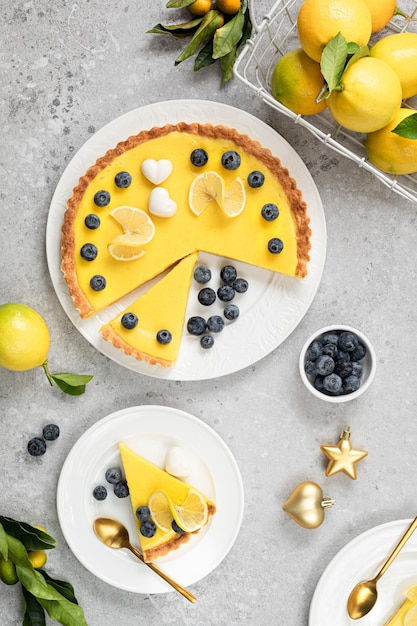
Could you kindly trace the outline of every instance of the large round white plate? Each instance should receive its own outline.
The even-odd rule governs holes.
[[[125,409],[112,414],[99,421],[84,433],[71,450],[62,468],[57,489],[57,510],[62,531],[69,546],[81,563],[92,573],[109,584],[127,591],[152,594],[172,591],[171,587],[126,550],[114,550],[101,543],[94,533],[92,524],[95,518],[103,516],[117,518],[128,528],[132,544],[140,548],[130,498],[118,499],[113,493],[104,476],[107,467],[122,466],[117,443],[123,441],[135,451],[162,467],[168,449],[172,446],[182,446],[192,469],[186,480],[216,503],[217,511],[206,526],[177,551],[159,559],[156,564],[175,580],[184,586],[191,585],[208,574],[227,556],[238,534],[243,516],[244,497],[242,479],[237,465],[229,449],[220,437],[208,426],[188,413],[164,406],[139,406]],[[107,499],[98,503],[92,496],[93,488],[100,483],[108,486]]]
[[[376,605],[368,615],[358,620],[351,620],[347,612],[347,600],[352,589],[360,581],[373,578],[377,573],[409,525],[411,520],[398,520],[377,526],[359,535],[338,552],[323,573],[316,588],[310,607],[309,626],[374,626],[384,624],[404,600],[402,593],[409,585],[417,584],[417,534],[411,537],[393,563],[378,583],[378,597]]]
[[[114,361],[132,370],[159,378],[179,380],[200,380],[222,376],[243,369],[267,355],[284,341],[299,323],[309,308],[320,282],[326,255],[326,223],[319,194],[311,175],[298,155],[288,143],[268,125],[242,110],[215,102],[195,100],[175,100],[148,105],[130,112],[114,120],[91,137],[75,155],[61,177],[51,202],[46,233],[46,247],[49,270],[55,291],[65,311],[78,330],[92,345]],[[141,362],[117,349],[102,338],[98,331],[102,324],[109,321],[138,296],[140,289],[91,318],[82,321],[75,308],[60,270],[61,257],[60,253],[61,231],[66,204],[79,178],[96,159],[119,142],[143,129],[180,121],[193,122],[221,123],[251,136],[279,157],[299,186],[307,203],[312,232],[312,248],[307,277],[302,280],[286,277],[244,264],[236,263],[239,274],[250,282],[250,290],[238,301],[241,313],[238,321],[216,336],[214,349],[202,351],[198,340],[185,331],[177,361],[174,367],[167,369]],[[200,314],[196,305],[197,285],[191,292],[186,317]],[[215,272],[224,264],[224,259],[201,254],[201,262],[208,262]],[[220,312],[211,307],[212,314]]]

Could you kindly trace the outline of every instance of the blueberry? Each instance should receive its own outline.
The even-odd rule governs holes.
[[[351,393],[359,389],[360,385],[360,380],[357,376],[351,375],[347,377],[346,377],[343,382],[343,386],[346,393]]]
[[[226,302],[230,302],[235,296],[235,291],[233,287],[229,285],[223,285],[219,287],[217,291],[217,295],[221,301]]]
[[[351,375],[353,371],[353,366],[351,362],[349,361],[338,361],[335,365],[335,369],[334,371],[343,379]]]
[[[332,343],[328,343],[323,346],[322,350],[323,354],[325,354],[333,358],[337,355],[338,351],[338,347],[336,344]]]
[[[108,483],[113,484],[117,484],[121,482],[122,478],[121,472],[120,472],[119,468],[115,467],[112,467],[107,469],[105,473],[105,477]]]
[[[119,498],[124,498],[128,496],[129,496],[129,489],[127,484],[123,482],[120,482],[114,485],[114,494]]]
[[[216,294],[214,290],[210,288],[206,287],[206,288],[201,289],[198,294],[198,300],[202,305],[207,306],[213,304],[216,299]]]
[[[194,316],[190,317],[187,323],[187,329],[190,334],[198,336],[203,334],[206,329],[206,320],[200,316]]]
[[[268,245],[268,250],[273,254],[278,254],[283,250],[284,246],[284,245],[281,239],[277,238],[273,238],[269,240]]]
[[[345,369],[347,369],[346,368],[350,362],[350,355],[346,352],[341,350],[340,349],[334,359],[335,365],[335,370],[338,374],[339,373]]]
[[[93,261],[97,256],[98,252],[97,248],[94,244],[88,243],[82,246],[80,250],[80,254],[83,259],[87,261]]]
[[[338,393],[342,388],[342,381],[341,377],[334,373],[327,375],[323,380],[323,386],[325,390],[331,393]]]
[[[137,315],[132,312],[127,312],[122,316],[121,320],[121,324],[125,329],[130,330],[136,327],[138,323],[138,319]]]
[[[223,311],[224,316],[227,320],[232,321],[236,320],[239,316],[240,312],[238,306],[234,304],[227,304],[224,309],[224,313]]]
[[[36,457],[41,456],[45,453],[47,448],[46,443],[44,439],[40,437],[35,437],[28,442],[27,447],[29,454]]]
[[[201,266],[196,267],[194,271],[194,278],[198,284],[205,284],[209,282],[212,278],[212,274],[210,268],[204,265],[199,265]]]
[[[190,156],[191,162],[194,166],[199,167],[201,167],[205,165],[208,161],[208,155],[207,153],[204,149],[198,148],[194,150],[193,150]]]
[[[326,355],[320,355],[315,362],[316,366],[317,373],[324,376],[331,374],[334,370],[335,364],[334,360],[330,357]]]
[[[221,316],[217,315],[216,315],[209,317],[207,321],[207,329],[211,332],[220,332],[223,330],[224,326],[224,321]]]
[[[343,351],[351,352],[357,348],[358,344],[358,340],[357,336],[353,333],[349,331],[345,331],[340,334],[339,339],[339,346]]]
[[[149,520],[150,516],[150,510],[148,506],[143,505],[136,508],[136,516],[139,521],[144,522]]]
[[[129,187],[132,181],[132,177],[129,173],[125,171],[122,171],[115,175],[115,183],[117,187],[121,188],[125,188]]]
[[[226,284],[232,285],[235,280],[236,280],[237,276],[237,273],[236,268],[230,265],[227,265],[223,267],[222,268],[220,272],[220,276],[223,282]]]
[[[200,344],[203,349],[208,349],[212,348],[214,344],[214,340],[212,336],[210,335],[203,335],[200,340]]]
[[[323,392],[324,390],[323,382],[324,378],[323,376],[319,375],[317,375],[314,380],[313,385],[318,391]]]
[[[60,430],[58,426],[54,424],[49,424],[44,426],[42,431],[43,437],[44,439],[48,441],[52,441],[56,440],[59,436],[60,434]]]
[[[233,282],[233,286],[234,290],[238,293],[245,293],[248,289],[248,282],[246,279],[242,278],[238,278]]]
[[[171,526],[173,531],[177,533],[178,534],[183,534],[185,531],[181,528],[179,526],[176,522],[177,521],[173,520]]]
[[[362,377],[363,373],[363,366],[359,363],[355,361],[353,362],[351,362],[352,366],[352,375],[355,376],[360,379]]]
[[[106,499],[107,495],[107,491],[106,487],[102,485],[99,485],[94,488],[93,492],[93,496],[96,500],[101,501]]]
[[[100,291],[106,288],[106,280],[103,276],[99,275],[95,275],[90,279],[90,284],[91,288],[95,291]]]
[[[306,358],[313,361],[317,359],[322,353],[323,349],[323,345],[318,341],[315,341],[311,342],[306,351]]]
[[[222,155],[221,160],[223,167],[228,170],[236,170],[240,165],[241,159],[238,153],[234,151],[227,151]]]
[[[155,535],[157,528],[154,522],[150,520],[149,520],[142,522],[140,526],[140,532],[144,537],[149,538],[153,537]]]
[[[304,369],[305,373],[308,375],[314,375],[317,373],[317,369],[314,361],[312,360],[308,360],[305,362]]]
[[[107,206],[110,202],[110,194],[109,192],[104,190],[99,190],[94,196],[94,202],[96,206],[101,207]]]
[[[86,227],[92,230],[97,229],[100,225],[100,218],[95,214],[92,213],[87,215],[85,219],[85,223]]]
[[[351,359],[354,361],[358,361],[362,360],[365,356],[367,352],[366,348],[363,344],[359,342],[357,347],[352,351],[351,355]]]
[[[172,340],[172,335],[170,331],[165,329],[162,329],[157,332],[156,338],[158,342],[162,345],[164,345],[169,344]]]
[[[339,338],[338,334],[332,331],[328,331],[328,332],[323,333],[321,341],[323,345],[325,345],[329,343],[334,343],[332,344],[338,345]]]
[[[261,212],[262,217],[267,221],[273,221],[278,218],[279,214],[279,211],[278,206],[272,203],[268,203],[263,206]]]
[[[259,171],[252,171],[248,176],[248,182],[249,186],[253,188],[257,188],[261,187],[264,183],[265,179],[265,177],[263,173]]]

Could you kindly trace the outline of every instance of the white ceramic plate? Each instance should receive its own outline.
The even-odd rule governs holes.
[[[84,566],[97,577],[114,586],[132,592],[156,594],[172,591],[171,587],[126,550],[114,550],[101,543],[94,533],[92,524],[95,518],[103,516],[117,518],[128,528],[132,544],[139,548],[139,541],[129,498],[119,499],[113,493],[104,476],[107,468],[121,465],[118,443],[123,441],[136,451],[163,468],[166,453],[170,446],[179,445],[187,455],[192,469],[186,480],[216,503],[217,511],[204,528],[177,551],[159,559],[155,564],[183,586],[191,585],[211,572],[226,557],[238,534],[243,516],[244,496],[240,472],[228,447],[212,429],[190,414],[165,406],[139,406],[125,409],[109,415],[95,424],[81,436],[70,452],[62,468],[57,489],[57,506],[60,525],[69,547]],[[103,502],[96,501],[91,494],[98,483],[108,487],[108,496]]]
[[[80,333],[102,353],[121,365],[138,372],[160,378],[179,380],[203,380],[228,374],[247,367],[265,356],[282,343],[297,326],[309,308],[321,280],[326,254],[326,223],[318,191],[308,170],[298,155],[284,139],[265,123],[242,110],[216,102],[193,100],[175,100],[144,106],[117,118],[93,135],[74,156],[61,177],[51,202],[46,233],[47,260],[53,285],[63,308]],[[227,327],[227,331],[217,335],[214,348],[203,351],[195,337],[189,335],[185,330],[178,359],[174,367],[167,369],[141,362],[117,349],[102,338],[98,331],[102,324],[109,321],[138,296],[141,290],[136,290],[126,297],[90,319],[82,320],[75,308],[60,270],[61,258],[60,252],[61,230],[66,203],[79,178],[96,159],[120,141],[144,129],[180,121],[218,123],[233,127],[257,140],[279,157],[299,186],[307,203],[312,232],[312,248],[307,277],[302,280],[286,277],[245,264],[236,263],[238,274],[249,281],[250,289],[239,301],[241,313],[238,321]],[[214,272],[220,269],[226,260],[208,255],[200,255],[200,261],[208,263]],[[194,284],[195,292],[191,290],[186,318],[199,314],[196,304],[198,286]],[[213,314],[220,312],[213,309]]]
[[[354,624],[362,626],[380,626],[385,623],[404,600],[402,593],[409,585],[417,584],[417,533],[411,537],[393,563],[378,583],[378,597],[376,605],[368,615],[358,620],[350,620],[347,611],[347,600],[352,589],[360,581],[373,578],[377,573],[404,533],[411,520],[397,520],[373,528],[361,534],[345,546],[331,561],[320,578],[312,600],[309,617],[309,626],[353,626]]]

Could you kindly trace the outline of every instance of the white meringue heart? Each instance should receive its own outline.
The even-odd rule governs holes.
[[[177,446],[171,446],[167,452],[165,460],[165,470],[170,474],[179,478],[183,478],[187,477],[191,473],[191,469],[187,455],[185,451],[181,447]]]
[[[177,210],[177,206],[174,200],[172,200],[168,192],[165,188],[161,187],[155,187],[150,193],[148,206],[149,212],[156,216],[161,217],[171,217],[175,214]]]
[[[158,185],[165,181],[171,173],[173,167],[171,162],[167,159],[162,159],[157,161],[150,158],[143,161],[141,166],[142,172],[147,179],[154,184]]]

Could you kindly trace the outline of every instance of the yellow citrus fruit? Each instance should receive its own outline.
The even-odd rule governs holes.
[[[413,606],[409,611],[408,610],[404,617],[404,626],[417,626],[417,606]]]
[[[328,107],[331,113],[338,123],[350,130],[363,133],[369,133],[377,130],[385,126],[391,121],[401,105],[402,95],[400,80],[394,70],[385,62],[373,57],[362,57],[345,71],[341,79],[341,91],[333,90],[328,99]]]
[[[403,595],[408,599],[416,603],[417,603],[417,585],[411,585],[403,591]]]
[[[18,581],[18,577],[16,572],[16,568],[14,563],[11,559],[5,560],[0,556],[0,578],[5,584],[10,585],[15,585]]]
[[[227,15],[232,15],[236,14],[239,10],[241,6],[241,0],[217,0],[216,4],[219,11],[223,12]]]
[[[36,550],[34,551],[28,551],[28,558],[33,568],[37,569],[42,568],[45,564],[47,560],[47,557],[45,551],[41,550]]]
[[[0,304],[0,366],[15,371],[25,371],[42,365],[46,362],[50,343],[50,335],[44,319],[34,310],[26,305],[16,303]]]
[[[128,206],[120,206],[109,212],[122,226],[124,233],[136,235],[136,243],[145,244],[152,240],[155,233],[155,227],[153,222],[149,215],[144,211],[140,209]]]
[[[162,491],[157,491],[149,497],[148,505],[152,519],[158,528],[164,532],[171,530],[173,518],[167,495]]]
[[[246,194],[243,182],[238,176],[235,180],[226,187],[224,197],[224,203],[222,207],[225,214],[229,217],[235,217],[241,214],[245,207],[246,199]]]
[[[210,0],[195,0],[195,2],[194,2],[188,6],[188,8],[193,15],[198,16],[204,16],[210,10],[212,5],[212,1]]]
[[[348,42],[354,42],[361,46],[367,45],[371,34],[372,26],[371,14],[364,0],[304,0],[298,13],[297,22],[298,35],[301,46],[309,57],[319,62],[325,45],[340,32]]]
[[[145,251],[139,243],[131,240],[134,239],[134,235],[124,234],[126,235],[121,235],[108,245],[108,252],[115,260],[124,261],[130,261],[139,258],[145,254]],[[127,241],[124,239],[127,238]]]
[[[186,500],[180,505],[174,503],[171,499],[167,498],[173,516],[178,526],[186,532],[194,532],[200,529],[207,523],[208,515],[208,508],[207,503],[203,496],[196,490],[191,488],[188,493]]]
[[[371,162],[383,171],[393,174],[409,174],[417,171],[417,140],[404,138],[391,131],[404,119],[410,115],[417,113],[417,111],[407,108],[401,108],[397,112],[392,121],[385,127],[375,132],[368,134],[365,140],[365,146],[368,157]]]
[[[212,171],[208,171],[197,176],[190,185],[189,196],[189,205],[191,209],[198,217],[207,206],[212,205],[222,208],[224,204],[225,191],[225,187],[223,179],[217,172]]]
[[[396,6],[396,0],[364,0],[367,5],[369,10],[371,14],[372,24],[372,33],[373,33],[385,27],[395,14]]]
[[[287,53],[279,60],[274,69],[271,78],[271,91],[274,98],[296,114],[305,115],[310,115],[318,113],[326,108],[327,104],[324,99],[320,104],[316,104],[315,99],[323,85],[324,79],[320,70],[320,64],[309,57],[302,48],[297,48]]]
[[[417,94],[417,33],[405,32],[386,36],[379,40],[370,50],[370,56],[381,59],[390,65],[399,76],[402,88],[402,93],[403,99],[409,98]]]

